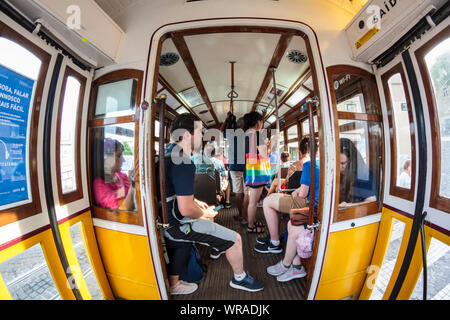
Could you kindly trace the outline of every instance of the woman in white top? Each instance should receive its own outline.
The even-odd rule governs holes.
[[[398,186],[405,188],[410,188],[411,180],[411,160],[407,159],[409,160],[406,160],[403,166],[403,171],[400,175],[398,179]]]

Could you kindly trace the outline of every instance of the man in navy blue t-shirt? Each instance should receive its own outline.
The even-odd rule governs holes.
[[[194,198],[195,167],[190,158],[194,148],[201,148],[202,142],[202,131],[201,121],[195,116],[191,114],[183,114],[176,117],[172,123],[170,130],[172,139],[176,142],[169,145],[165,153],[165,173],[167,205],[169,222],[169,228],[165,229],[165,237],[172,243],[198,243],[212,247],[217,253],[217,259],[220,254],[225,253],[235,275],[230,282],[231,287],[252,292],[261,291],[265,284],[252,278],[244,269],[243,265],[242,242],[240,235],[234,231],[212,222],[217,213],[205,203]],[[178,279],[180,274],[186,267],[190,255],[182,254],[175,254],[171,257],[170,280],[171,286],[170,290],[171,294],[189,294],[195,291],[198,287],[195,283],[188,283]]]

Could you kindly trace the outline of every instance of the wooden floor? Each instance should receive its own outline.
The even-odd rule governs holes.
[[[232,218],[239,213],[235,207],[230,209],[222,209],[216,218],[216,222],[226,227],[237,231],[242,236],[243,244],[244,266],[254,278],[264,282],[265,286],[264,290],[254,293],[235,289],[230,287],[229,283],[233,275],[232,270],[224,254],[219,259],[214,260],[209,257],[210,252],[210,248],[204,246],[198,245],[203,261],[208,266],[208,270],[197,291],[194,294],[173,296],[173,300],[301,300],[305,299],[306,278],[296,279],[284,283],[276,281],[276,278],[268,274],[266,270],[267,267],[275,264],[282,259],[284,252],[280,254],[262,254],[254,251],[257,237],[265,236],[267,232],[263,234],[248,234],[246,228],[241,226],[240,223]],[[262,208],[258,208],[257,219],[265,223]],[[285,225],[286,221],[281,224]]]

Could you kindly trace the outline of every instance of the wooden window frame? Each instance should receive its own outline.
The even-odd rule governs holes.
[[[336,171],[336,193],[335,208],[333,222],[343,221],[363,217],[381,212],[384,195],[384,170],[385,172],[384,148],[381,148],[381,154],[382,162],[381,167],[382,173],[380,181],[380,192],[378,201],[343,209],[338,208],[339,203],[340,167],[340,133],[339,120],[351,120],[380,123],[381,132],[381,146],[384,146],[383,130],[381,112],[381,106],[378,94],[374,94],[379,110],[379,114],[367,113],[358,113],[337,111],[337,103],[333,83],[333,76],[336,74],[343,74],[348,73],[363,77],[373,82],[377,88],[375,76],[365,70],[349,65],[335,65],[327,68],[327,74],[329,82],[329,87],[331,95],[331,99],[333,106],[335,132],[336,148],[336,168],[339,168]]]
[[[0,227],[33,216],[42,212],[38,179],[37,157],[38,135],[38,131],[40,112],[42,108],[42,103],[44,87],[51,58],[51,55],[29,40],[0,21],[0,36],[18,44],[32,53],[41,60],[41,66],[38,77],[36,81],[35,95],[32,104],[30,124],[29,151],[28,157],[29,163],[29,172],[30,182],[29,186],[32,200],[31,202],[20,206],[7,209],[0,211]]]
[[[89,196],[93,215],[93,217],[105,220],[140,226],[144,225],[142,213],[140,190],[139,150],[139,118],[143,78],[144,72],[136,69],[123,69],[108,73],[95,80],[92,85],[89,106],[89,117],[87,129],[87,135],[88,139],[87,143],[88,175]],[[134,136],[135,134],[134,145],[135,189],[136,207],[136,211],[129,211],[109,209],[95,205],[92,189],[92,161],[90,148],[93,142],[90,133],[91,129],[113,125],[123,124],[124,123],[134,123],[135,127]],[[135,92],[135,114],[115,117],[104,117],[106,118],[95,117],[95,112],[98,90],[99,85],[101,85],[129,79],[137,79],[137,84]]]
[[[440,43],[450,36],[450,26],[448,26],[414,52],[418,63],[419,69],[422,79],[430,116],[431,137],[432,145],[432,174],[430,200],[430,206],[438,210],[445,212],[450,213],[450,199],[439,195],[441,168],[441,142],[439,126],[439,118],[437,110],[437,107],[431,80],[425,60],[425,56]]]
[[[415,130],[410,130],[411,144],[411,184],[409,189],[402,187],[396,185],[397,177],[397,166],[398,162],[397,155],[397,148],[396,133],[397,129],[395,125],[394,117],[395,117],[392,103],[391,94],[388,82],[391,77],[396,74],[399,73],[401,77],[408,110],[409,124],[410,128],[414,128],[414,121],[411,100],[404,70],[401,63],[400,62],[382,75],[381,79],[383,87],[387,109],[391,150],[390,154],[391,158],[390,187],[389,193],[394,196],[402,198],[410,201],[414,200],[416,176],[416,157],[415,134]]]
[[[62,85],[59,104],[57,125],[56,142],[56,155],[57,181],[58,193],[60,205],[65,205],[83,198],[83,193],[81,169],[81,136],[82,114],[86,91],[87,78],[68,66],[67,65],[65,72]],[[70,76],[76,79],[80,82],[80,91],[78,101],[77,117],[75,127],[75,149],[74,147],[75,163],[76,189],[68,193],[64,194],[62,190],[61,173],[61,160],[60,156],[61,132],[61,122],[67,81]]]

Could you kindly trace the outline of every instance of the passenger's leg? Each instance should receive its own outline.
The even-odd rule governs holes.
[[[263,187],[258,187],[260,188],[250,188],[249,197],[249,202],[247,211],[248,217],[248,232],[252,229],[256,231],[257,232],[262,232],[264,228],[258,227],[255,225],[256,221],[256,218],[257,204],[259,200]]]
[[[264,216],[269,230],[271,240],[275,241],[279,241],[279,218],[278,214],[279,206],[279,199],[284,195],[275,193],[268,196],[270,197],[265,198],[263,205],[264,212]]]
[[[241,236],[237,233],[236,240],[233,246],[226,250],[226,257],[228,261],[229,262],[234,274],[242,274],[244,271],[243,263],[242,242]]]
[[[292,226],[291,222],[289,220],[288,225],[288,238],[286,246],[285,257],[284,255],[283,263],[285,266],[289,266],[292,264],[296,265],[300,265],[301,263],[300,257],[298,257],[297,252],[297,245],[296,241],[301,234],[305,231],[304,226]]]

